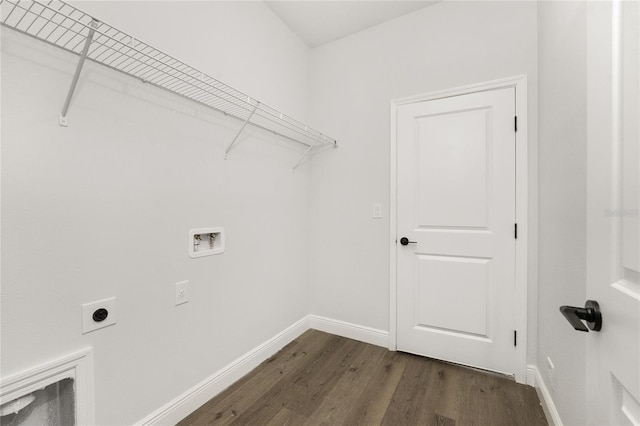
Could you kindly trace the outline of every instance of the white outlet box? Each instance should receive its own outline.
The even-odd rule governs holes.
[[[188,253],[191,258],[195,258],[219,254],[223,253],[225,250],[225,235],[224,228],[220,227],[213,227],[211,228],[204,228],[194,229],[189,231]]]
[[[117,320],[116,301],[116,297],[105,299],[88,303],[82,305],[82,334],[88,333],[102,328],[116,324]]]
[[[176,283],[175,294],[175,305],[177,306],[188,302],[188,285],[189,281],[184,281]]]

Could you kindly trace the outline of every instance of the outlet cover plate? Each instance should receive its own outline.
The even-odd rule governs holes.
[[[176,283],[175,294],[175,305],[177,306],[189,302],[188,291],[188,286],[189,280]]]
[[[110,298],[82,304],[82,334],[88,333],[102,328],[116,324],[117,320],[116,300],[115,296]],[[99,309],[107,309],[107,317],[101,321],[95,321],[93,318],[93,313]]]

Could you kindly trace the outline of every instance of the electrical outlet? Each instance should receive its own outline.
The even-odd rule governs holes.
[[[112,325],[116,324],[117,316],[116,307],[115,303],[116,297],[110,298],[88,303],[82,305],[82,334],[83,334]]]
[[[188,285],[189,281],[184,281],[176,283],[175,294],[175,305],[177,306],[188,302]]]

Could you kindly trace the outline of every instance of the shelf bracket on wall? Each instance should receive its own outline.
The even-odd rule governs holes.
[[[65,101],[60,115],[59,122],[61,126],[67,127],[67,115],[70,104],[81,72],[86,58],[97,27],[99,22],[94,19],[91,22],[89,31],[81,54]]]
[[[260,103],[256,101],[256,105],[255,106],[249,115],[245,120],[243,124],[230,144],[227,148],[225,152],[225,159],[227,159],[227,156],[233,147],[235,143],[251,119],[258,108],[260,104]]]
[[[296,170],[297,168],[307,156],[309,153],[314,147],[323,135],[318,135],[318,136],[314,141],[307,149],[299,160],[295,165],[293,168],[292,172]]]

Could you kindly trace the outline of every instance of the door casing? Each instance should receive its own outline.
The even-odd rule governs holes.
[[[528,302],[528,269],[529,255],[528,246],[529,242],[528,203],[528,153],[527,84],[526,74],[512,77],[414,96],[392,100],[390,106],[390,229],[389,247],[390,263],[389,350],[397,351],[397,241],[397,109],[403,105],[504,88],[515,88],[517,125],[516,141],[516,221],[518,228],[516,251],[515,293],[517,338],[515,379],[519,383],[532,383],[527,378],[526,356],[527,352]]]

